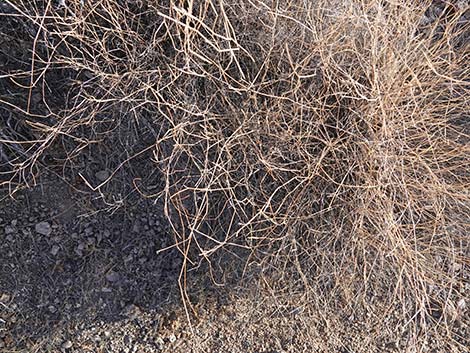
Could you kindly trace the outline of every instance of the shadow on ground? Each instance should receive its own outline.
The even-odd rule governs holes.
[[[187,309],[194,327],[189,326],[178,283],[182,260],[179,250],[171,246],[174,242],[161,206],[153,201],[141,197],[129,198],[123,207],[110,210],[96,194],[77,191],[63,178],[51,173],[44,173],[36,187],[15,193],[11,198],[5,189],[0,202],[0,352],[156,352],[239,351],[235,347],[239,342],[244,351],[267,352],[253,348],[256,341],[262,346],[273,347],[270,340],[277,335],[271,332],[261,341],[256,337],[248,336],[238,342],[241,332],[236,327],[257,324],[258,316],[253,313],[249,301],[243,304],[230,302],[237,292],[237,284],[246,258],[235,261],[227,254],[219,255],[224,261],[214,265],[214,271],[231,275],[216,278],[208,274],[207,263],[194,264],[188,278],[189,295],[194,310]],[[225,285],[221,287],[214,284],[213,280]],[[198,322],[204,322],[198,329]]]
[[[1,298],[0,343],[3,349],[32,351],[39,348],[54,351],[59,347],[68,349],[67,331],[73,329],[90,327],[100,322],[111,322],[136,318],[139,310],[162,313],[179,302],[178,277],[181,259],[177,251],[171,249],[157,254],[157,250],[167,247],[171,242],[161,210],[151,202],[145,200],[134,206],[117,210],[112,215],[108,212],[93,212],[89,204],[85,206],[82,200],[75,200],[66,183],[55,177],[50,177],[37,188],[15,194],[14,199],[7,197],[0,202],[0,294]],[[158,314],[152,327],[157,331],[161,324]]]

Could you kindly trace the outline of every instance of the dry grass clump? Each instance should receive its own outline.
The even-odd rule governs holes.
[[[153,150],[153,161],[148,160],[144,168],[159,168],[164,176],[165,190],[153,196],[164,200],[176,243],[186,259],[181,279],[184,286],[186,269],[202,258],[210,262],[219,250],[249,249],[248,264],[259,263],[267,277],[262,280],[276,293],[298,289],[313,307],[384,328],[375,332],[378,337],[388,332],[403,344],[421,351],[430,337],[446,345],[448,351],[462,351],[465,344],[461,328],[469,323],[463,320],[468,289],[470,201],[470,159],[469,8],[464,2],[363,0],[359,1],[231,0],[121,2],[102,0],[93,2],[65,1],[61,6],[48,2],[34,5],[26,1],[7,2],[13,9],[9,20],[30,27],[30,64],[24,69],[1,74],[2,85],[26,80],[27,102],[15,103],[0,95],[2,105],[21,111],[23,122],[35,139],[20,142],[0,135],[9,175],[27,177],[44,155],[59,148],[65,163],[71,166],[90,145],[107,146],[122,152],[113,164],[117,171],[136,155],[131,147],[141,144],[140,134],[153,137],[137,155]],[[48,80],[48,75],[60,75],[65,104],[48,104],[47,97],[55,83]],[[34,112],[30,92],[41,87],[43,113]]]

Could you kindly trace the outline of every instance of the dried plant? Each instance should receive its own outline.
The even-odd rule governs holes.
[[[118,2],[109,0],[90,1],[36,2],[6,0],[9,14],[1,16],[15,24],[7,35],[31,43],[24,66],[0,73],[0,107],[14,115],[3,120],[0,152],[8,182],[29,183],[44,163],[44,157],[58,152],[65,164],[80,172],[74,161],[92,144],[120,151],[110,178],[93,189],[99,192],[129,160],[151,151],[144,167],[160,169],[165,185],[162,192],[144,196],[162,199],[175,237],[175,243],[185,258],[180,284],[185,294],[187,269],[202,259],[210,263],[220,249],[249,251],[247,266],[257,262],[264,270],[263,281],[275,292],[300,289],[310,305],[320,311],[359,316],[383,328],[377,334],[400,328],[409,332],[405,346],[418,352],[431,337],[452,351],[461,352],[465,344],[453,323],[463,321],[462,299],[468,294],[470,199],[470,154],[469,7],[462,2],[398,1],[207,0]],[[23,92],[21,99],[5,95],[14,90]],[[7,123],[16,120],[26,133]],[[141,146],[143,134],[151,139]]]

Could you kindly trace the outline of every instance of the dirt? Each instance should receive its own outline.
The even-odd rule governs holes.
[[[109,148],[130,131],[123,126],[110,138],[105,129],[101,142],[83,149],[83,156],[71,158],[58,148],[52,148],[37,163],[45,170],[36,182],[38,186],[25,189],[9,196],[9,190],[3,189],[0,195],[0,352],[95,352],[116,353],[139,352],[235,352],[272,353],[297,352],[448,352],[447,347],[438,347],[431,334],[418,343],[408,340],[409,333],[395,308],[384,318],[371,312],[351,310],[351,315],[342,307],[333,312],[318,310],[318,301],[329,302],[328,294],[323,298],[311,298],[300,288],[290,288],[288,282],[285,289],[273,291],[255,262],[246,268],[248,254],[221,252],[214,262],[220,273],[210,274],[206,263],[194,264],[188,275],[188,296],[192,306],[184,306],[178,280],[183,258],[177,249],[161,204],[138,193],[157,194],[162,188],[157,170],[147,167],[153,151],[140,154],[142,147],[154,144],[155,136],[148,132],[158,128],[139,131],[123,152]],[[28,31],[22,22],[9,20],[16,25],[2,25],[2,33],[8,34],[1,38],[0,59],[4,71],[28,70],[29,43],[20,43],[14,39],[20,31]],[[8,138],[29,139],[24,116],[9,106],[1,105],[0,110],[1,133]],[[467,320],[444,323],[442,310],[438,308],[432,332],[444,336],[449,326],[449,340],[458,340],[462,347],[468,346],[469,329]],[[65,98],[57,94],[67,77],[54,77],[47,77],[58,84],[47,100],[38,92],[31,92],[32,113],[48,115],[44,101],[60,104]],[[0,82],[2,99],[15,92],[15,104],[26,109],[30,92],[4,80]],[[0,146],[0,173],[11,172],[7,162],[26,152],[18,143]],[[468,314],[469,302],[456,298],[458,315]],[[89,189],[106,181],[112,175],[113,179],[97,191]],[[434,14],[430,13],[426,21],[432,24]],[[126,163],[129,155],[139,155]],[[382,332],[377,332],[377,327],[388,327]],[[389,307],[386,297],[381,305]]]
[[[227,279],[224,286],[217,286],[210,278],[204,265],[195,268],[188,278],[192,307],[184,308],[178,283],[182,256],[171,246],[172,240],[162,209],[152,201],[144,199],[111,212],[104,210],[102,203],[94,202],[91,195],[73,193],[65,180],[49,173],[41,181],[41,186],[15,194],[14,199],[5,196],[0,203],[0,352],[99,352],[116,353],[139,352],[253,352],[260,353],[303,352],[404,352],[409,345],[401,332],[374,332],[374,321],[390,320],[388,327],[394,327],[394,313],[387,318],[341,317],[341,311],[327,314],[316,310],[302,291],[286,290],[284,296],[261,287],[253,269],[245,269],[248,277]],[[226,272],[238,273],[241,262],[220,263]],[[468,336],[468,327],[461,326],[461,337]],[[440,352],[430,341],[428,352]]]
[[[190,321],[182,304],[178,281],[181,264],[181,255],[172,248],[159,252],[173,244],[163,212],[154,202],[144,200],[137,204],[120,209],[112,213],[92,208],[92,203],[86,195],[77,197],[64,180],[51,173],[41,178],[41,186],[15,194],[13,199],[5,195],[0,204],[0,347],[2,352],[209,352],[219,351],[242,352],[272,352],[299,351],[298,333],[291,324],[296,315],[266,317],[263,301],[259,303],[240,296],[242,292],[230,286],[217,288],[201,270],[191,277],[191,300],[194,305],[190,312]],[[263,312],[253,311],[251,306],[263,306]]]
[[[149,312],[155,312],[178,301],[177,277],[180,265],[180,256],[172,249],[157,255],[156,251],[169,245],[172,239],[168,236],[161,210],[150,202],[136,205],[113,213],[95,213],[84,205],[85,198],[79,199],[73,197],[67,184],[52,175],[40,187],[16,194],[13,199],[6,197],[0,202],[0,234],[2,241],[0,248],[1,267],[0,271],[1,317],[1,345],[8,351],[57,351],[70,337],[88,329],[98,323],[113,323],[129,316],[129,308],[136,307]],[[157,313],[153,318],[156,328],[160,320]],[[75,343],[71,351],[79,351]]]

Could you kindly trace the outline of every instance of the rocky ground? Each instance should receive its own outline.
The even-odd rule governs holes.
[[[41,186],[16,193],[12,199],[5,193],[0,205],[0,352],[107,352],[111,353],[144,352],[288,352],[305,350],[312,351],[313,347],[306,345],[304,324],[299,315],[300,308],[281,310],[275,301],[268,306],[269,299],[249,290],[227,286],[219,288],[212,283],[202,267],[191,278],[191,307],[188,316],[182,304],[178,281],[182,256],[174,249],[168,248],[172,242],[162,210],[152,202],[143,200],[133,206],[119,209],[113,213],[92,208],[93,202],[72,192],[65,181],[51,174],[42,179]]]
[[[177,276],[179,272],[180,260],[178,254],[171,249],[157,255],[157,250],[167,247],[171,240],[167,233],[161,210],[149,203],[136,205],[134,209],[119,210],[112,215],[108,213],[94,213],[72,195],[66,184],[59,179],[52,178],[40,187],[16,194],[14,199],[7,197],[2,200],[0,206],[0,302],[0,345],[3,351],[87,351],[96,351],[97,347],[118,353],[113,338],[119,337],[125,346],[132,347],[130,336],[116,329],[109,331],[96,329],[116,322],[129,321],[142,313],[149,331],[144,333],[149,337],[143,346],[151,350],[163,347],[172,338],[160,337],[158,333],[161,325],[160,314],[170,312],[171,306],[178,302]],[[79,346],[76,340],[83,339],[84,332],[88,332],[93,344],[84,339]]]
[[[110,212],[93,209],[93,199],[71,192],[68,184],[58,177],[49,174],[38,187],[15,194],[14,198],[4,197],[0,204],[0,352],[96,352],[117,353],[140,352],[248,352],[265,353],[298,352],[413,352],[413,342],[405,340],[402,331],[376,332],[377,322],[385,320],[392,322],[388,327],[393,327],[394,314],[387,317],[343,317],[338,313],[328,314],[316,311],[310,303],[319,298],[307,298],[303,292],[287,288],[284,295],[255,284],[254,277],[243,280],[227,280],[224,286],[215,286],[203,264],[188,277],[192,307],[184,309],[178,284],[182,256],[170,246],[172,241],[162,210],[152,202],[145,200]],[[431,340],[418,345],[422,352],[446,352],[445,348],[436,347]],[[463,344],[468,336],[468,326],[459,322],[458,336]],[[225,271],[235,273],[237,269],[226,269],[232,263],[221,264]]]
[[[161,205],[137,193],[136,188],[147,194],[156,194],[162,187],[155,167],[152,152],[143,148],[153,144],[160,127],[150,125],[131,137],[127,126],[119,125],[111,135],[105,126],[99,135],[102,140],[83,149],[79,157],[65,154],[59,146],[51,147],[37,162],[43,171],[35,186],[10,195],[10,190],[0,189],[0,353],[92,352],[109,353],[154,352],[232,352],[275,353],[298,352],[338,353],[363,352],[418,352],[449,353],[450,349],[440,345],[448,339],[450,347],[461,347],[459,353],[469,352],[469,304],[470,282],[464,268],[457,268],[454,272],[465,273],[466,285],[457,298],[440,289],[454,313],[448,316],[440,306],[433,313],[434,319],[425,332],[409,332],[408,322],[398,321],[403,317],[388,297],[378,303],[375,313],[390,312],[387,318],[369,311],[354,311],[347,302],[335,311],[334,298],[313,298],[299,288],[280,285],[275,292],[259,273],[255,263],[248,269],[245,254],[220,253],[214,265],[222,270],[217,274],[209,273],[206,263],[195,264],[188,274],[188,295],[191,305],[183,305],[179,278],[183,258],[177,250]],[[31,43],[16,40],[20,32],[28,39],[28,27],[15,17],[0,23],[1,35],[0,62],[4,74],[29,69]],[[0,108],[0,139],[36,140],[22,129],[23,114],[12,110],[9,104]],[[57,84],[46,100],[38,89],[31,92],[32,112],[45,115],[45,101],[62,106],[66,98],[58,76],[49,76],[48,80]],[[1,98],[15,96],[14,105],[26,106],[29,77],[19,85],[7,80],[0,81]],[[11,171],[5,162],[13,155],[26,153],[21,144],[10,144],[8,148],[0,144],[0,177]],[[422,20],[423,27],[436,22],[446,8],[444,1],[433,1]],[[106,181],[114,170],[113,179],[101,188],[91,192],[92,187]],[[123,150],[113,149],[124,137],[130,141]],[[470,17],[468,9],[459,20],[463,26]],[[0,3],[0,12],[11,11],[11,6]],[[318,310],[318,302],[324,302],[329,311]],[[466,6],[465,1],[457,1],[455,8]],[[409,337],[423,337],[418,343]]]

